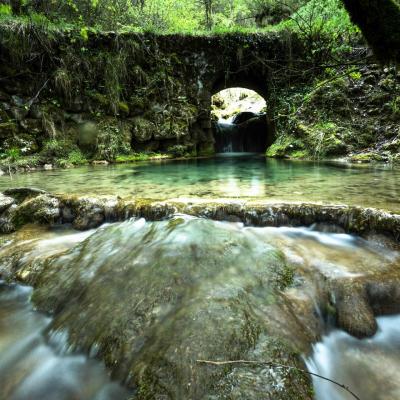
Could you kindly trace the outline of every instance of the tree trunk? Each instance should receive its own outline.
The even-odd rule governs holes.
[[[353,22],[358,25],[367,41],[372,47],[377,57],[383,62],[389,62],[391,61],[400,62],[400,7],[396,4],[395,0],[342,0],[350,15]]]
[[[20,15],[22,12],[22,5],[20,0],[10,0],[10,4],[12,12],[15,15]]]

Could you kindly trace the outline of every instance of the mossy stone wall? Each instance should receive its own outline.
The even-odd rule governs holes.
[[[209,155],[215,150],[210,117],[211,95],[226,87],[239,86],[254,89],[268,99],[271,74],[293,63],[302,48],[295,38],[284,35],[251,35],[233,34],[214,36],[198,36],[100,33],[88,32],[87,38],[83,38],[76,32],[47,32],[34,26],[26,27],[22,30],[2,27],[0,38],[0,154],[16,148],[24,155],[39,154],[38,163],[52,162],[42,155],[49,141],[56,141],[69,150],[63,157],[68,160],[71,152],[81,151],[87,159],[114,160],[119,156],[137,152],[171,152],[178,146],[182,155]],[[288,80],[286,75],[282,79],[282,85]],[[274,86],[278,82],[274,76]]]

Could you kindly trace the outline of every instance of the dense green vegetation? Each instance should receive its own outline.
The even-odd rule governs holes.
[[[399,216],[359,206],[398,211],[397,180],[400,168],[346,168],[346,177],[336,163],[330,167],[262,158],[341,159],[356,163],[373,162],[400,163],[400,75],[396,64],[400,59],[400,0],[0,0],[0,172],[2,185],[14,187],[0,194],[0,234],[31,228],[30,224],[68,224],[79,230],[95,229],[102,224],[136,217],[122,225],[110,224],[70,250],[59,242],[48,260],[25,238],[19,250],[11,240],[0,269],[7,279],[18,279],[37,288],[32,299],[41,310],[56,314],[46,333],[62,330],[73,348],[103,359],[115,378],[135,389],[135,398],[292,399],[313,397],[311,383],[299,369],[310,346],[323,335],[325,322],[337,319],[337,325],[357,337],[373,336],[377,329],[374,312],[392,313],[393,294],[399,281],[393,254],[400,236]],[[211,101],[223,89],[234,87],[255,90],[265,101],[260,109],[235,110],[229,123],[212,117],[213,106],[223,108],[224,100]],[[383,269],[380,258],[371,268],[352,241],[316,240],[319,228],[330,233],[361,233],[373,241],[371,255],[382,251],[391,268]],[[129,165],[95,171],[91,168],[17,176],[12,173],[93,164],[125,163],[154,160],[177,159],[181,161]],[[285,254],[266,233],[247,226],[311,225],[312,229],[274,239],[289,251]],[[344,256],[331,263],[332,249],[327,247],[327,258],[318,247],[334,241]],[[352,254],[365,273],[337,267]],[[214,156],[219,152],[258,153],[232,161]],[[236,366],[213,369],[206,365],[211,360],[231,360]],[[306,201],[346,203],[347,199],[358,207],[312,204]],[[296,239],[307,254],[293,252]],[[235,222],[231,227],[204,218]],[[25,250],[32,249],[32,261],[24,256]],[[315,265],[313,251],[323,257]],[[203,218],[182,218],[183,213]],[[188,162],[180,159],[210,158]],[[252,365],[240,366],[246,358]],[[181,216],[167,221],[176,212]],[[260,362],[264,370],[254,368]]]
[[[284,2],[275,0],[232,0],[228,1],[216,0],[116,0],[66,0],[39,1],[31,0],[12,0],[0,6],[0,14],[3,23],[14,21],[33,22],[63,29],[80,26],[84,37],[88,29],[127,31],[181,32],[187,33],[220,32],[235,30],[250,31],[270,29],[296,29],[306,36],[313,36],[327,33],[348,34],[354,30],[340,0],[289,0]]]
[[[186,67],[180,55],[186,45],[197,45],[196,39],[218,38],[228,57],[233,52],[232,43],[242,40],[242,49],[237,55],[241,69],[247,67],[243,51],[250,57],[255,56],[249,49],[263,34],[279,37],[288,49],[302,48],[300,59],[294,57],[290,68],[276,68],[277,53],[272,60],[258,58],[257,62],[271,70],[265,85],[268,89],[268,111],[276,129],[277,142],[266,152],[268,156],[311,158],[337,157],[350,154],[354,160],[397,160],[399,107],[398,93],[400,82],[395,68],[389,68],[385,73],[379,68],[358,27],[352,23],[346,8],[351,10],[351,1],[331,0],[195,0],[67,0],[3,0],[0,4],[0,47],[5,55],[0,71],[1,82],[7,82],[8,93],[0,93],[8,107],[0,106],[0,164],[17,169],[48,164],[64,167],[83,164],[93,160],[126,161],[164,157],[189,157],[213,154],[212,146],[205,145],[199,150],[196,141],[181,140],[204,110],[199,109],[196,93],[188,93]],[[171,34],[170,43],[179,43],[178,48],[159,51],[159,37]],[[398,10],[397,0],[389,0],[384,4]],[[14,93],[12,88],[17,80],[21,90]],[[35,74],[35,80],[25,78]]]

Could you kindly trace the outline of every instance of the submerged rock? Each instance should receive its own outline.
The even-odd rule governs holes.
[[[8,189],[3,192],[3,195],[11,197],[15,199],[19,202],[23,202],[26,198],[31,197],[37,196],[42,194],[46,194],[47,193],[43,190],[35,188],[25,187],[18,187],[16,188],[12,188]]]

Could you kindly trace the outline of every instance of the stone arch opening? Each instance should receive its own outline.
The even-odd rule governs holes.
[[[266,149],[271,145],[274,139],[274,129],[269,117],[267,99],[261,94],[263,91],[253,89],[258,87],[253,84],[228,86],[225,84],[215,86],[211,98],[211,115],[213,136],[215,143],[214,145],[216,153],[265,153]]]

